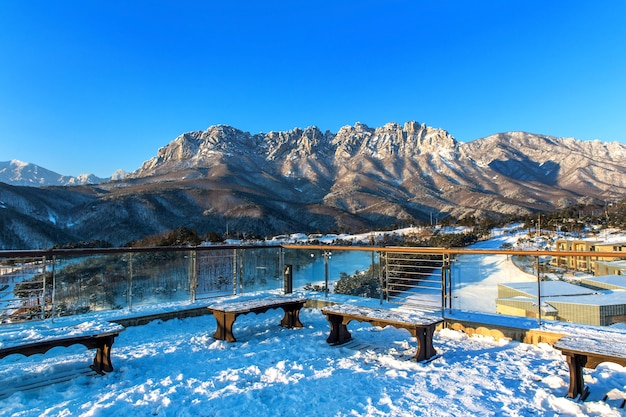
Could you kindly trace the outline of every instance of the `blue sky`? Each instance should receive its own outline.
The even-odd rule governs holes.
[[[445,1],[395,0],[299,1],[89,0],[4,0],[0,2],[0,161],[21,159],[69,176],[89,172],[107,178],[117,169],[134,170],[180,134],[223,123],[253,133],[312,126],[335,132],[342,126],[361,122],[375,128],[391,121],[402,123],[413,120],[449,131],[458,141],[469,141],[495,133],[519,130],[561,137],[626,142],[626,1]]]

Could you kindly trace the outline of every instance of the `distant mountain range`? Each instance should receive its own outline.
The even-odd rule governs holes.
[[[115,172],[111,178],[101,178],[91,174],[82,174],[76,177],[62,175],[31,163],[24,162],[17,160],[12,160],[5,162],[0,162],[0,182],[12,185],[41,187],[44,186],[66,186],[90,184],[98,184],[107,181],[121,179],[128,174],[121,170]]]
[[[27,179],[29,185],[40,184],[77,185],[70,187],[25,187],[0,184],[0,248],[43,248],[55,243],[85,240],[105,240],[117,245],[148,235],[182,226],[194,228],[200,233],[232,231],[263,236],[290,232],[361,231],[453,217],[497,217],[553,210],[575,204],[613,201],[626,197],[626,146],[622,144],[559,138],[521,132],[503,133],[465,143],[458,142],[445,131],[414,122],[402,124],[390,123],[374,129],[359,123],[341,128],[336,134],[313,127],[253,135],[226,125],[213,126],[204,131],[185,133],[160,150],[137,170],[118,180],[75,179],[64,184],[50,171],[25,163],[16,175],[17,163],[0,163],[1,182],[16,184],[11,178]]]

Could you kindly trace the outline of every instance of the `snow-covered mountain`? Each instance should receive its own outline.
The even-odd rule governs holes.
[[[22,187],[0,187],[0,226],[4,231],[6,249],[8,240],[28,247],[29,235],[40,236],[41,230],[51,230],[38,241],[79,240],[106,240],[116,245],[148,235],[183,226],[196,229],[200,233],[234,231],[263,235],[297,232],[358,231],[411,224],[449,217],[498,217],[546,212],[578,203],[604,203],[626,198],[626,146],[622,144],[559,138],[521,132],[503,133],[465,143],[456,141],[448,132],[415,122],[391,123],[373,129],[361,123],[341,128],[337,133],[323,132],[316,127],[288,131],[251,134],[226,125],[211,126],[206,130],[182,134],[157,152],[155,156],[125,178],[93,185],[48,189],[41,187],[35,192]]]
[[[88,184],[96,184],[109,180],[97,177],[92,174],[82,174],[76,177],[70,176],[65,176],[31,163],[24,162],[17,160],[10,160],[12,161],[0,162],[0,181],[10,185],[29,186],[62,186]]]
[[[559,138],[520,132],[503,133],[465,143],[457,142],[448,132],[414,122],[402,124],[390,123],[374,129],[360,123],[341,128],[338,133],[322,132],[315,127],[254,135],[223,125],[210,127],[205,131],[186,133],[159,150],[157,155],[128,177],[144,181],[157,182],[196,178],[246,181],[267,189],[269,195],[278,194],[294,201],[304,201],[365,216],[372,215],[408,220],[432,211],[458,217],[469,215],[526,214],[536,210],[549,210],[580,202],[615,199],[626,195],[626,147],[622,144]]]

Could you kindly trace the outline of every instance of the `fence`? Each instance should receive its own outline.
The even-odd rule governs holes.
[[[206,298],[257,290],[280,288],[282,282],[272,277],[281,277],[282,248],[273,246],[248,248],[230,247],[164,248],[118,249],[104,250],[100,249],[0,252],[0,323],[6,322],[74,315],[95,311],[131,309],[141,306],[158,305],[165,303],[190,302]]]
[[[325,296],[338,291],[352,295],[379,298],[381,303],[399,304],[440,311],[445,315],[459,311],[529,317],[539,320],[560,320],[599,325],[608,325],[626,320],[626,277],[612,277],[610,287],[604,287],[600,277],[580,276],[559,266],[550,266],[550,260],[557,252],[421,248],[282,245],[278,246],[202,246],[190,248],[127,248],[0,252],[0,323],[82,314],[88,312],[112,310],[132,310],[140,306],[156,306],[165,303],[192,303],[212,297],[268,290],[309,289]],[[585,257],[590,261],[623,255],[618,252],[559,252],[559,257],[569,256]]]

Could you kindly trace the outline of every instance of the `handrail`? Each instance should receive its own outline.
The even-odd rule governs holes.
[[[319,250],[323,251],[334,250],[381,252],[395,253],[420,253],[449,254],[459,255],[466,254],[512,255],[525,256],[578,256],[626,258],[626,253],[618,251],[577,251],[543,250],[477,249],[457,248],[393,246],[372,246],[320,245],[291,244],[283,244],[279,245],[209,245],[187,246],[139,247],[93,248],[58,249],[24,250],[0,250],[0,258],[25,257],[51,257],[57,255],[85,255],[131,253],[201,251],[241,249],[257,249],[276,248],[306,250]]]
[[[279,245],[199,245],[197,246],[174,246],[152,247],[127,247],[105,248],[96,248],[50,249],[20,250],[0,250],[0,258],[27,257],[40,257],[44,256],[49,257],[60,255],[91,255],[108,254],[131,253],[164,252],[208,251],[213,250],[250,249],[259,248],[257,249],[273,248],[280,248]]]
[[[284,249],[325,250],[352,250],[397,253],[416,253],[451,254],[460,255],[464,254],[491,255],[510,255],[533,256],[580,256],[603,257],[622,257],[626,258],[626,253],[617,251],[567,251],[545,250],[517,250],[495,249],[475,249],[453,248],[413,247],[385,246],[386,247],[366,246],[345,246],[323,245],[293,245],[281,245]]]

